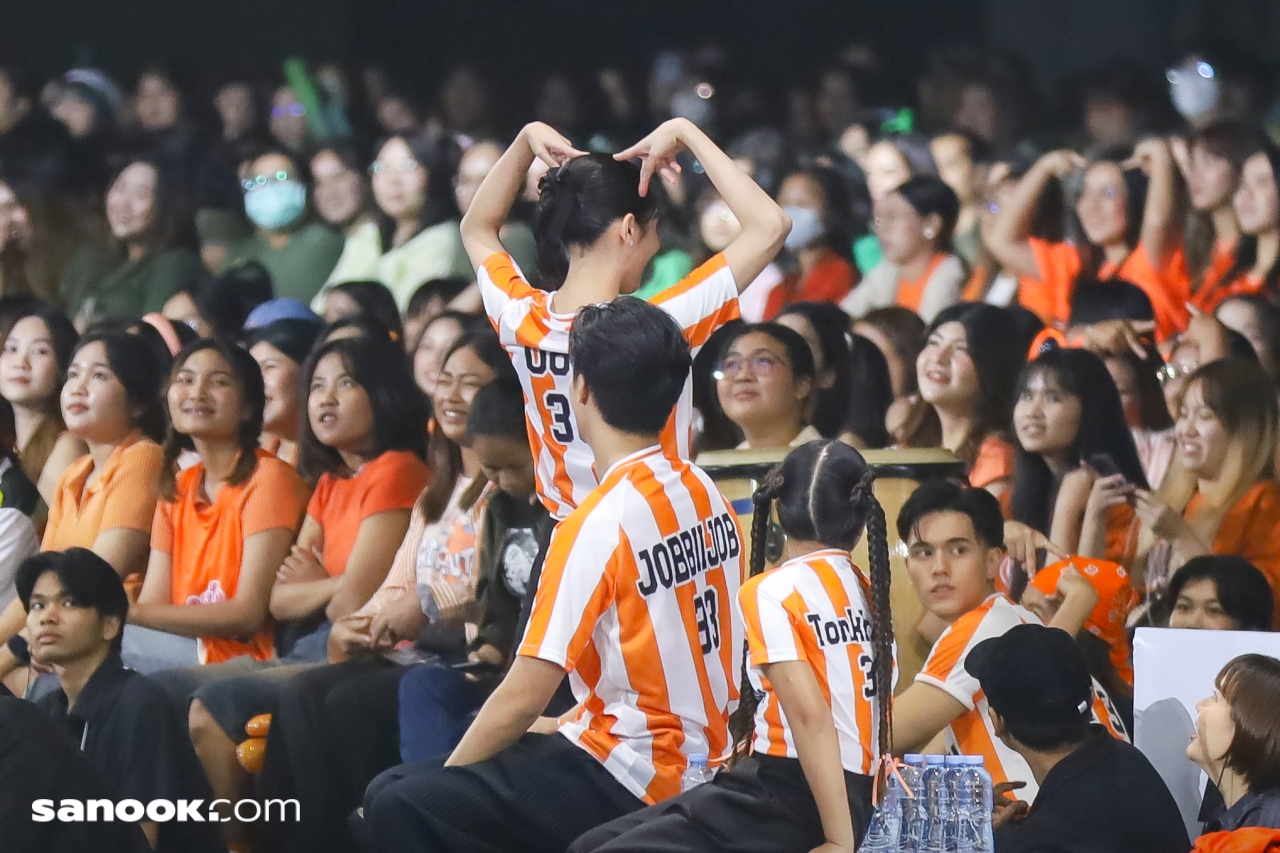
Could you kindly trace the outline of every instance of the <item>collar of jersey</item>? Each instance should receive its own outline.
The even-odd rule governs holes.
[[[781,565],[788,565],[794,563],[804,562],[814,558],[831,557],[842,559],[848,562],[852,563],[851,554],[838,548],[823,548],[784,561]]]
[[[660,445],[655,444],[624,457],[613,464],[600,479],[600,483],[608,479],[616,472],[622,468],[630,465],[645,457],[655,454],[661,454],[662,450]]]

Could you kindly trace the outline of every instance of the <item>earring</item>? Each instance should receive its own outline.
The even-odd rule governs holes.
[[[629,246],[634,247],[636,244],[634,239],[633,239],[629,241]]]
[[[936,231],[932,228],[925,228],[923,231],[923,236],[927,239],[933,239],[936,235]]]

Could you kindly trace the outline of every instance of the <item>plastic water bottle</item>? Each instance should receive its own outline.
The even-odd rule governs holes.
[[[972,756],[960,756],[956,762],[956,768],[947,773],[951,799],[955,816],[955,845],[953,849],[958,853],[977,853],[981,844],[981,780],[973,771],[971,762]]]
[[[945,758],[940,755],[928,755],[925,759],[925,769],[922,775],[922,787],[924,791],[924,802],[925,816],[924,829],[919,846],[920,853],[949,853],[948,842],[953,816],[946,780]]]
[[[708,781],[713,777],[708,764],[708,755],[704,753],[689,754],[689,763],[681,778],[681,792],[687,792]]]
[[[956,834],[961,819],[960,804],[956,797],[956,785],[960,778],[960,774],[964,771],[964,756],[946,756],[941,764],[947,769],[942,778],[942,783],[947,790],[947,802],[951,804],[951,816],[947,823],[947,834],[946,839],[947,849],[954,853],[956,848]]]
[[[890,773],[883,801],[874,811],[867,832],[858,848],[858,853],[899,853],[898,838],[902,818],[901,805],[902,788],[896,777]]]
[[[921,779],[924,767],[924,756],[919,754],[908,754],[903,757],[903,763],[899,768],[899,772],[906,787],[902,789],[899,795],[900,815],[901,815],[897,850],[901,853],[918,853],[925,822],[924,800],[921,789]],[[900,784],[894,776],[892,784]]]
[[[994,846],[992,820],[994,791],[992,776],[985,770],[983,756],[966,756],[965,777],[970,780],[969,784],[972,788],[974,800],[974,812],[972,818],[976,843],[973,849],[975,853],[994,853]]]

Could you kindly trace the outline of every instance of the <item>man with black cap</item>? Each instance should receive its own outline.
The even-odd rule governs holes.
[[[120,656],[121,637],[130,602],[115,568],[89,549],[73,548],[64,553],[48,552],[32,556],[20,565],[14,581],[26,613],[32,660],[55,667],[62,687],[36,702],[63,728],[88,759],[113,787],[117,800],[134,799],[145,805],[154,800],[203,800],[206,805],[214,797],[187,734],[186,722],[161,687],[123,666]],[[154,851],[179,853],[202,853],[227,850],[215,824],[173,820],[159,823],[142,821],[142,828]],[[202,816],[208,815],[208,807],[199,809]]]
[[[1040,787],[1033,806],[1009,811],[1025,811],[1025,817],[1005,821],[996,831],[997,853],[1025,853],[1047,850],[1075,853],[1185,853],[1191,846],[1176,803],[1154,768],[1136,747],[1111,736],[1102,726],[1091,722],[1092,681],[1084,654],[1070,635],[1058,629],[1028,622],[977,644],[966,657],[964,668],[978,680],[987,699],[991,721],[1001,742],[1024,757]]]

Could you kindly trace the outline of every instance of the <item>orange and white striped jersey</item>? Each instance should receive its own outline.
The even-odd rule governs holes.
[[[615,463],[581,505],[556,527],[549,545],[530,618],[518,654],[563,666],[580,708],[561,721],[559,732],[596,758],[627,789],[650,805],[678,794],[689,754],[707,754],[714,765],[728,755],[727,720],[737,703],[736,675],[741,665],[742,636],[732,612],[741,577],[742,540],[735,513],[703,470],[652,446]]]
[[[981,606],[961,617],[948,627],[937,641],[916,680],[942,689],[963,704],[969,711],[953,721],[946,731],[948,750],[953,753],[983,756],[994,782],[1023,781],[1027,785],[1017,791],[1017,798],[1032,803],[1038,791],[1038,786],[1025,759],[1007,746],[996,736],[989,714],[989,705],[977,679],[966,671],[964,662],[970,650],[984,640],[1002,635],[1016,625],[1028,623],[1043,624],[1035,614],[998,593],[988,598]],[[1094,721],[1102,724],[1118,739],[1129,740],[1123,724],[1102,687],[1094,680]]]
[[[562,520],[598,485],[592,453],[580,436],[570,408],[571,372],[568,357],[568,336],[574,316],[551,311],[551,293],[530,287],[508,253],[492,254],[476,273],[486,311],[522,382],[539,496],[551,514]],[[653,297],[652,303],[668,312],[680,324],[695,356],[715,330],[739,316],[737,285],[723,255],[719,253],[674,286]],[[690,378],[661,437],[662,448],[684,459],[690,458],[694,413]]]
[[[804,660],[812,669],[832,713],[839,740],[842,765],[847,772],[870,775],[876,756],[878,722],[873,675],[872,623],[865,580],[846,552],[829,548],[798,557],[745,582],[738,596],[750,654],[749,678],[758,695],[752,751],[780,757],[799,758],[786,714],[761,667],[776,663]]]

